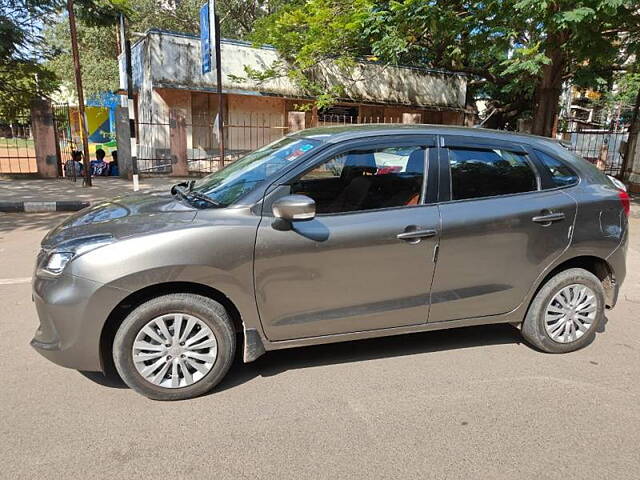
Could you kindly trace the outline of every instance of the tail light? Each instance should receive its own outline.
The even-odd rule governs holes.
[[[618,193],[619,198],[626,216],[628,217],[630,213],[630,198],[629,194],[625,191],[623,190],[619,190]]]

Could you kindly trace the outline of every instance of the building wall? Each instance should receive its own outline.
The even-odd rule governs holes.
[[[316,66],[314,74],[318,81],[324,82],[329,86],[337,84],[345,85],[345,97],[357,102],[378,103],[391,103],[423,107],[464,108],[466,91],[466,77],[458,74],[403,67],[386,66],[373,63],[360,63],[348,71],[340,71],[331,61]],[[151,82],[153,88],[176,88],[194,91],[213,91],[217,88],[215,72],[201,73],[200,41],[197,37],[150,30],[143,39],[133,47],[134,60],[133,64],[135,83],[143,89],[145,82]],[[290,98],[304,97],[304,92],[285,75],[260,82],[246,78],[245,66],[261,72],[282,60],[275,49],[266,47],[256,48],[247,44],[231,41],[224,41],[221,45],[222,67],[222,87],[228,93],[258,92]]]
[[[312,110],[302,108],[307,101],[264,96],[227,94],[223,96],[225,104],[225,134],[226,150],[231,157],[238,156],[272,142],[289,132],[289,112],[304,112],[304,127],[338,125],[349,123],[421,123],[463,125],[464,113],[456,111],[437,111],[414,107],[362,105],[344,104],[355,112],[355,117],[314,116]],[[217,94],[165,88],[158,88],[150,91],[151,103],[144,112],[139,113],[140,144],[139,159],[169,160],[171,156],[171,122],[180,118],[184,118],[187,144],[187,156],[190,160],[216,157],[219,152],[217,118],[219,101]]]
[[[219,152],[216,118],[218,107],[217,89],[214,72],[201,74],[200,40],[193,36],[150,31],[132,48],[134,85],[137,93],[137,117],[139,128],[139,156],[141,169],[172,160],[171,140],[178,138],[186,139],[188,160],[214,158]],[[310,101],[301,99],[305,94],[285,76],[258,83],[246,78],[245,66],[262,71],[281,59],[273,48],[255,48],[247,44],[224,40],[221,46],[222,52],[223,87],[226,105],[226,148],[233,156],[260,147],[286,134],[288,125],[311,127],[317,123],[316,111],[305,110],[302,115],[300,106]],[[412,122],[462,124],[466,89],[466,77],[454,74],[364,63],[356,66],[351,73],[354,78],[348,85],[346,97],[353,99],[350,105],[356,105],[357,116],[367,122]],[[331,62],[317,66],[315,75],[329,84],[344,80]],[[170,124],[182,119],[186,131],[184,136],[172,136]],[[124,79],[124,60],[121,56],[121,79]],[[358,122],[357,118],[350,118],[347,122]],[[396,105],[370,105],[375,103]]]
[[[242,151],[253,150],[272,142],[286,134],[285,105],[285,99],[276,97],[261,97],[237,95],[228,95],[227,134],[229,149]]]

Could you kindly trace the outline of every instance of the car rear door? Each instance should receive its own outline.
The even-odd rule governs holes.
[[[442,221],[438,259],[432,291],[429,323],[507,313],[519,305],[536,279],[569,245],[576,213],[576,202],[561,189],[543,190],[534,155],[523,144],[458,136],[447,136],[443,138],[439,164],[443,173],[440,208]]]
[[[296,339],[419,324],[427,322],[430,290],[434,268],[434,249],[438,239],[439,216],[435,198],[437,191],[437,160],[434,137],[399,136],[381,138],[336,146],[321,154],[311,163],[281,181],[266,195],[255,247],[255,284],[257,305],[265,334],[272,341]],[[316,201],[317,216],[312,220],[292,222],[284,226],[272,215],[270,204],[289,193],[308,195]]]

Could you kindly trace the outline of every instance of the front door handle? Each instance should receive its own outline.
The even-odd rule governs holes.
[[[556,213],[551,213],[543,215],[533,217],[531,221],[538,223],[552,223],[550,222],[560,221],[565,219],[565,214],[561,212]]]
[[[407,241],[418,240],[418,241],[423,238],[433,237],[433,236],[437,235],[437,231],[432,229],[425,229],[423,230],[411,230],[400,233],[396,236],[399,240],[403,240]]]

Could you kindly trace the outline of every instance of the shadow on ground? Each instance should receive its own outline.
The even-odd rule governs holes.
[[[438,352],[442,351],[494,345],[521,343],[521,336],[517,329],[507,324],[462,328],[347,342],[268,352],[253,363],[243,364],[241,357],[242,352],[238,351],[234,363],[225,378],[210,394],[216,393],[246,383],[257,377],[270,377],[292,370],[329,365],[359,362],[385,358]],[[100,385],[112,388],[126,388],[125,384],[113,373],[107,376],[91,372],[81,372],[82,375]]]
[[[52,228],[63,221],[71,212],[32,213],[4,213],[0,212],[0,234],[18,229],[29,230],[42,230],[43,236]]]

